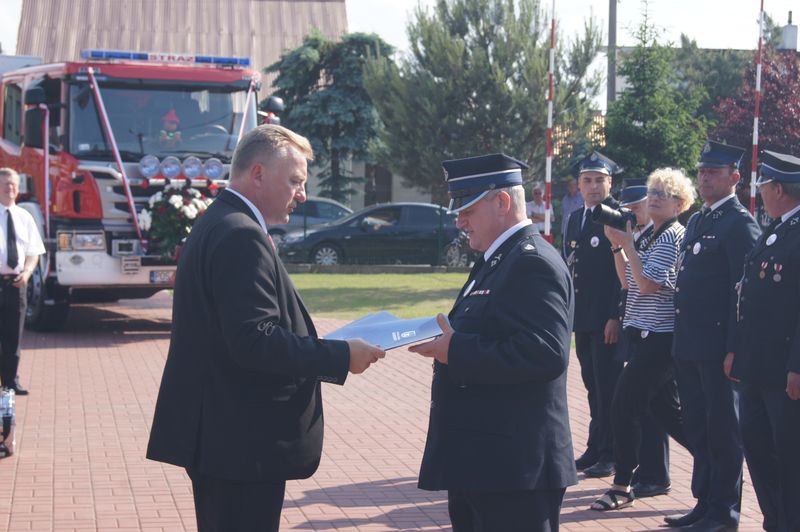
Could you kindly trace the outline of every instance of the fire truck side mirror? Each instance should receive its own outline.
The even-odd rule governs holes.
[[[277,113],[281,112],[285,110],[285,106],[282,98],[274,96],[269,96],[265,106],[265,110],[269,113]]]
[[[44,115],[42,110],[38,108],[33,108],[25,111],[24,140],[25,146],[32,148],[43,148],[43,136],[42,123],[44,119]]]
[[[24,104],[27,106],[37,105],[42,104],[46,102],[46,97],[44,89],[40,86],[35,86],[30,88],[25,91],[24,100]]]

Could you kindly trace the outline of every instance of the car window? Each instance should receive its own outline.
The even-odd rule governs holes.
[[[325,202],[321,202],[316,205],[319,217],[327,219],[335,219],[339,218],[348,214],[346,210],[337,205]]]
[[[396,207],[389,208],[383,208],[374,210],[367,214],[363,220],[376,230],[397,225],[400,219],[400,208]]]
[[[431,207],[415,206],[409,206],[407,209],[407,219],[409,225],[413,225],[431,227],[438,227],[440,223],[440,216],[442,225],[448,225],[447,216],[441,216],[442,211],[439,209]]]
[[[293,211],[293,214],[301,216],[315,217],[317,210],[317,202],[313,200],[308,200],[302,203],[298,203],[296,207]]]
[[[20,145],[22,133],[21,128],[22,106],[22,93],[21,88],[14,84],[8,84],[5,88],[3,112],[3,138],[16,145]]]

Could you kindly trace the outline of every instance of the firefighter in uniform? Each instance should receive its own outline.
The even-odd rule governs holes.
[[[470,246],[481,254],[449,314],[450,325],[441,314],[438,319],[444,334],[432,342],[412,347],[411,351],[434,359],[430,421],[418,486],[426,490],[448,490],[448,506],[454,532],[510,532],[558,530],[560,509],[566,487],[576,482],[566,394],[566,379],[574,302],[569,272],[557,251],[541,237],[526,215],[521,171],[528,165],[499,154],[443,162],[452,199],[450,209],[458,212],[458,227],[467,233]]]
[[[763,516],[763,529],[773,531],[800,531],[800,159],[772,152],[764,152],[758,184],[767,213],[774,219],[746,257],[739,299],[738,341],[732,368],[732,377],[741,381],[740,418],[743,443],[751,477]]]
[[[735,529],[739,525],[743,455],[738,423],[738,394],[724,373],[723,362],[733,356],[736,334],[736,285],[742,274],[742,261],[761,233],[757,223],[735,196],[735,187],[740,178],[739,166],[744,149],[709,141],[702,150],[698,164],[698,188],[704,203],[702,210],[691,217],[687,225],[676,284],[675,303],[676,316],[673,352],[686,434],[694,458],[692,492],[697,501],[691,512],[682,516],[664,518],[668,525],[700,531]]]
[[[578,163],[578,185],[584,200],[584,206],[571,213],[564,239],[563,253],[573,277],[576,307],[574,325],[576,352],[580,364],[581,376],[587,392],[590,412],[589,437],[583,455],[576,460],[576,467],[588,477],[606,477],[614,474],[613,453],[613,440],[611,428],[611,404],[617,381],[623,366],[622,360],[615,356],[620,326],[619,317],[620,288],[610,244],[604,233],[602,225],[591,221],[591,214],[601,203],[615,209],[620,206],[610,194],[613,175],[622,171],[614,162],[596,151]]]

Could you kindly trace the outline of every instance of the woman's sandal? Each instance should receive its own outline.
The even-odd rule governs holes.
[[[633,505],[635,498],[632,492],[627,492],[619,490],[611,489],[606,492],[590,506],[590,509],[597,511],[604,511],[615,510],[625,508]]]

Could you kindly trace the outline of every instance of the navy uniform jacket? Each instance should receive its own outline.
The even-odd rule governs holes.
[[[704,217],[700,212],[695,213],[688,222],[683,244],[676,286],[675,301],[676,320],[672,354],[679,360],[699,361],[722,361],[727,352],[735,352],[737,283],[742,276],[744,256],[753,246],[760,233],[757,223],[735,196]]]
[[[448,316],[454,330],[449,349],[449,364],[434,363],[430,421],[418,486],[427,490],[501,491],[562,488],[577,483],[567,407],[566,381],[574,303],[569,273],[558,253],[529,225],[519,230],[501,245],[488,262],[474,269]]]
[[[317,468],[321,457],[323,422],[319,380],[343,383],[349,368],[349,349],[346,342],[317,340],[314,326],[288,275],[251,210],[240,198],[225,190],[198,221],[184,246],[176,275],[171,340],[156,407],[146,457],[188,468],[201,475],[237,481],[265,481],[309,477]]]
[[[790,219],[783,223],[774,231],[767,231],[759,238],[751,252],[747,254],[739,304],[738,348],[735,352],[733,374],[740,379],[760,386],[785,388],[788,371],[800,373],[800,213],[795,213]],[[772,233],[777,237],[771,245],[766,245]]]
[[[605,237],[603,225],[588,220],[581,226],[586,208],[584,207],[573,212],[570,216],[564,241],[564,254],[572,274],[575,296],[575,309],[574,332],[588,332],[603,331],[609,319],[619,319],[620,284],[615,268],[614,258],[609,240]],[[619,208],[618,202],[610,196],[601,202],[615,209]]]

